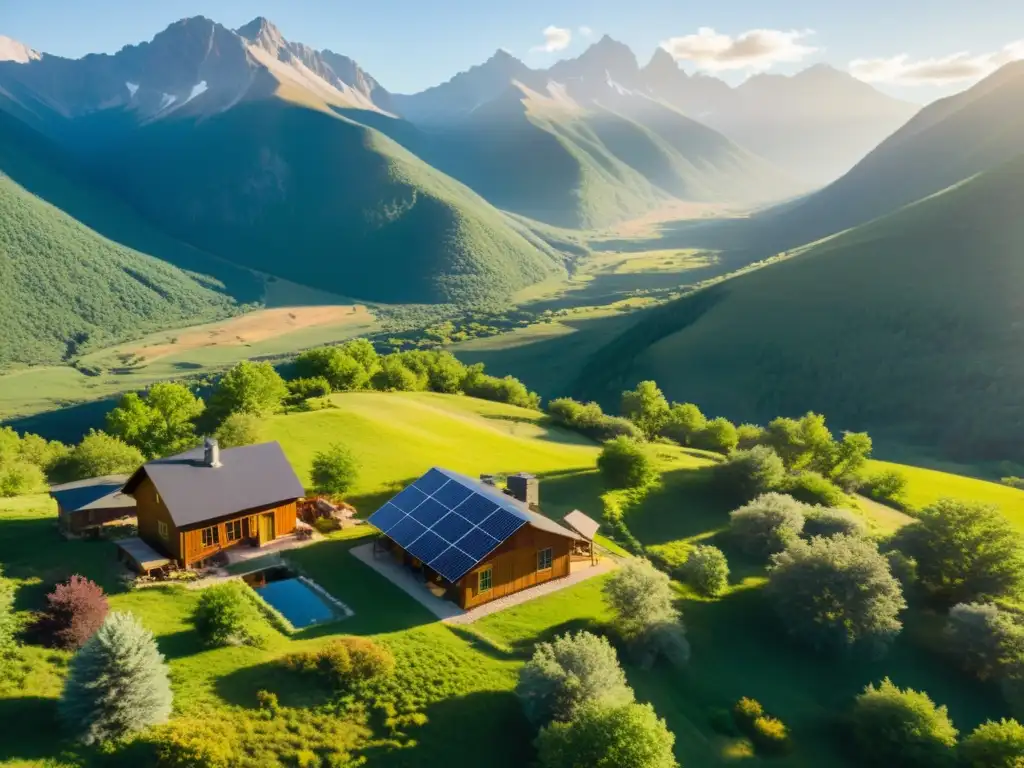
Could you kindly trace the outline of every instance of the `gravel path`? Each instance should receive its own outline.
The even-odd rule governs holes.
[[[551,581],[493,601],[464,612],[453,602],[433,595],[426,588],[409,570],[401,566],[389,557],[374,557],[372,543],[350,549],[351,554],[389,580],[434,614],[444,623],[461,625],[470,624],[483,617],[510,607],[563,589],[588,579],[608,572],[616,567],[617,563],[613,558],[605,556],[594,566],[574,571],[568,577]]]

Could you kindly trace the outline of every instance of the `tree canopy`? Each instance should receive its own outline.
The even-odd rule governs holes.
[[[152,458],[178,453],[192,447],[198,443],[195,428],[195,422],[205,410],[204,403],[184,384],[173,382],[154,383],[141,397],[138,393],[125,394],[114,409],[107,414],[106,420],[107,432],[137,448],[147,457]]]
[[[355,483],[359,473],[359,462],[356,456],[348,447],[341,443],[336,443],[314,455],[311,471],[311,478],[315,489],[321,493],[333,495],[341,495],[347,492]]]
[[[277,411],[288,394],[287,385],[270,363],[262,362],[242,361],[226,372],[217,385],[211,398],[210,407],[221,419],[232,413],[244,413],[261,416]]]
[[[598,468],[607,485],[612,488],[638,488],[650,484],[658,475],[652,459],[644,445],[628,437],[620,436],[607,441],[604,445],[597,461]]]
[[[674,736],[668,729],[664,720],[658,718],[651,704],[631,703],[611,708],[587,707],[571,722],[554,722],[542,730],[536,740],[540,768],[678,768],[673,754]]]
[[[635,389],[623,392],[621,402],[621,414],[638,426],[647,438],[652,438],[658,435],[670,418],[670,407],[662,392],[654,381],[643,381],[638,383]]]
[[[909,689],[901,690],[886,677],[879,686],[870,684],[856,698],[852,716],[854,735],[864,757],[879,766],[904,766],[908,768],[933,768],[953,763],[953,753],[951,749],[956,743],[957,731],[950,719],[945,706],[936,706],[927,694]]]

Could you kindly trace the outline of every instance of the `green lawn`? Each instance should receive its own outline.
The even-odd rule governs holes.
[[[906,498],[908,506],[912,509],[919,509],[945,497],[978,501],[996,505],[1016,526],[1024,528],[1024,491],[993,482],[924,468],[878,461],[872,461],[869,468],[873,471],[895,469],[907,476],[908,484]]]

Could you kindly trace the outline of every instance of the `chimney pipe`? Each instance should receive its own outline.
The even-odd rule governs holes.
[[[204,442],[204,466],[215,468],[223,466],[220,460],[219,446],[218,442],[215,438],[207,437]]]

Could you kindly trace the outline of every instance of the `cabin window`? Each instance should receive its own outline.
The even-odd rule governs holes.
[[[158,532],[159,536],[166,541],[169,537],[168,526],[166,522],[161,520],[157,522]]]
[[[492,568],[487,568],[478,573],[478,592],[482,593],[490,591],[492,588]]]
[[[228,521],[225,526],[226,530],[226,538],[228,542],[236,541],[242,538],[242,521],[239,519],[237,520]]]
[[[552,569],[553,551],[550,547],[538,551],[537,558],[537,570],[541,571]]]
[[[219,544],[219,531],[216,525],[202,529],[201,534],[202,545],[204,548],[214,546]]]

